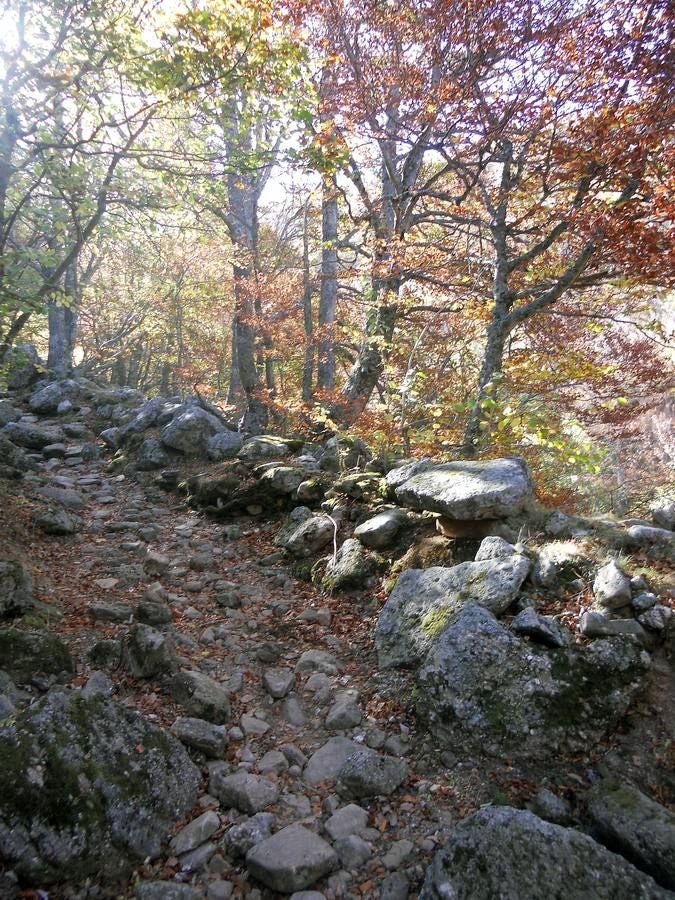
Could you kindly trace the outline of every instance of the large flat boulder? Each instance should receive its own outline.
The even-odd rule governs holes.
[[[0,796],[0,860],[31,885],[96,876],[114,878],[131,870],[147,857],[156,858],[174,823],[188,812],[197,800],[200,774],[180,742],[139,715],[99,695],[86,700],[79,692],[56,692],[0,726],[0,764],[3,786]]]
[[[638,870],[623,858],[607,850],[585,834],[543,821],[530,812],[506,807],[485,808],[455,825],[447,845],[436,856],[428,869],[419,900],[540,900],[545,897],[560,900],[665,900],[674,895],[658,886],[651,877]]]
[[[531,563],[525,556],[514,553],[509,556],[464,563],[450,568],[436,566],[425,569],[407,569],[399,578],[379,617],[375,635],[375,642],[380,668],[411,667],[422,659],[451,616],[467,602],[475,602],[497,614],[503,613],[516,598],[521,587],[530,570]]]
[[[460,461],[426,466],[413,472],[412,476],[394,488],[395,495],[400,503],[414,509],[438,512],[452,519],[473,520],[506,518],[521,513],[533,498],[533,487],[527,465],[520,457],[480,461]]]
[[[641,690],[651,660],[634,636],[616,637],[553,650],[522,639],[501,624],[489,610],[471,602],[452,615],[436,637],[417,674],[417,711],[441,745],[457,752],[488,754],[516,759],[545,759],[562,751],[577,752],[590,749],[619,724]]]

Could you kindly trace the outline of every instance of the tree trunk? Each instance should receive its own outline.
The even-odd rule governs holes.
[[[230,373],[227,397],[227,404],[231,406],[241,407],[243,402],[244,396],[239,370],[237,327],[236,318],[233,318],[231,326],[231,350]]]
[[[373,307],[369,318],[365,336],[357,357],[339,397],[329,408],[329,417],[342,426],[348,426],[354,423],[365,409],[376,386],[384,371],[386,346],[391,343],[394,329],[399,313],[397,305],[381,302]]]
[[[321,281],[318,322],[319,329],[317,383],[319,389],[333,391],[335,384],[335,354],[334,335],[337,301],[337,281],[338,261],[337,250],[338,228],[338,209],[336,189],[332,178],[323,177],[322,226],[322,248]]]
[[[68,267],[64,277],[64,292],[66,296],[67,305],[51,299],[48,304],[48,319],[49,337],[47,366],[54,375],[59,379],[67,377],[71,373],[77,321],[76,311],[77,292],[76,263]]]
[[[478,455],[483,436],[480,424],[482,416],[482,404],[489,394],[489,386],[493,383],[495,378],[502,370],[505,344],[511,329],[508,316],[496,308],[487,331],[483,360],[479,376],[475,401],[465,429],[461,454],[469,459]]]
[[[302,398],[306,403],[312,400],[314,357],[312,300],[312,284],[310,266],[309,243],[309,199],[307,199],[304,210],[303,233],[303,316],[305,340],[305,349],[303,366],[302,389]]]

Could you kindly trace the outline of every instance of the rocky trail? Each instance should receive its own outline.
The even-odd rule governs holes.
[[[673,814],[673,671],[662,633],[627,618],[603,618],[595,627],[623,621],[615,636],[576,646],[559,623],[576,625],[585,611],[578,605],[550,600],[548,620],[521,603],[522,639],[498,621],[517,596],[531,566],[502,538],[486,538],[474,563],[405,571],[387,600],[386,577],[371,573],[357,586],[329,591],[302,578],[276,537],[282,522],[250,505],[223,519],[206,516],[150,472],[121,471],[95,443],[87,422],[24,414],[12,424],[58,432],[60,439],[44,445],[20,480],[2,482],[2,558],[21,561],[32,576],[32,589],[21,572],[2,570],[6,622],[0,637],[0,834],[0,896],[181,898],[387,898],[670,897],[675,889],[675,818]],[[515,701],[500,690],[511,678],[514,692],[529,691],[527,718],[496,741],[490,728]],[[550,679],[558,653],[567,653],[582,686],[577,697]],[[635,602],[649,587],[636,581],[627,595],[635,614],[671,608],[669,596]],[[484,605],[460,604],[450,617],[447,597],[465,597],[479,567]],[[565,715],[588,702],[581,726],[569,743]],[[333,510],[327,569],[336,573],[337,551],[329,553],[341,517]],[[463,681],[484,678],[482,700]],[[291,513],[290,534],[309,520]],[[186,460],[180,478],[204,470]],[[469,711],[448,719],[448,702]],[[537,642],[564,649],[531,653]]]

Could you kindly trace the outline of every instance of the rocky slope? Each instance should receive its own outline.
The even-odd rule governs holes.
[[[0,858],[4,866],[0,897],[41,888],[56,896],[376,898],[463,897],[515,897],[667,897],[675,890],[673,742],[672,596],[667,589],[673,540],[673,507],[660,506],[652,523],[583,520],[538,508],[526,467],[514,460],[484,464],[413,462],[385,474],[358,442],[311,444],[271,437],[245,439],[197,402],[151,400],[78,381],[38,385],[0,400],[2,490],[0,576]]]

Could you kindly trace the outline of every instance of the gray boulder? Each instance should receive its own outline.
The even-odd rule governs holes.
[[[385,482],[389,492],[394,493],[396,489],[415,476],[426,471],[435,465],[431,459],[423,458],[424,459],[405,462],[389,471],[385,478]]]
[[[44,371],[44,367],[36,350],[31,344],[24,343],[11,348],[5,356],[3,363],[7,369],[7,386],[10,391],[18,391],[23,390],[35,382]]]
[[[400,666],[409,667],[421,660],[453,614],[468,602],[476,602],[498,615],[504,612],[515,599],[530,569],[530,562],[525,556],[515,554],[506,557],[463,563],[452,568],[436,567],[421,570],[408,568],[399,578],[395,587],[382,610],[376,627],[375,642],[380,667],[387,668]]]
[[[596,602],[602,607],[609,609],[616,609],[631,605],[631,589],[630,580],[624,573],[616,561],[612,560],[598,571],[593,584],[593,591]]]
[[[19,560],[0,560],[0,619],[22,615],[33,607],[33,586],[31,574],[25,566]],[[0,658],[0,666],[3,662]]]
[[[350,755],[345,761],[338,773],[338,791],[357,799],[391,795],[403,782],[408,775],[408,767],[405,760],[380,754],[370,749],[362,749]]]
[[[559,900],[663,900],[674,896],[662,889],[647,875],[639,871],[623,858],[607,850],[588,836],[573,830],[543,821],[530,812],[504,807],[490,807],[471,815],[454,827],[448,843],[435,857],[427,872],[419,900],[540,900],[544,897]]]
[[[293,527],[291,523],[278,534],[275,542],[286,550],[292,555],[299,558],[311,557],[323,549],[334,540],[335,528],[332,521],[326,516],[311,516]]]
[[[55,507],[43,511],[35,516],[34,523],[37,527],[45,533],[50,535],[61,536],[71,535],[76,533],[80,530],[81,522],[78,517],[71,515],[63,507]]]
[[[223,840],[223,846],[229,857],[235,860],[245,856],[251,848],[270,837],[274,819],[273,814],[259,812],[240,824],[233,826],[227,830]]]
[[[383,549],[392,545],[406,519],[399,510],[386,510],[360,524],[354,531],[354,535],[364,546],[374,549]]]
[[[269,489],[273,493],[285,496],[295,494],[299,486],[307,477],[307,473],[306,469],[292,466],[274,466],[265,470],[260,478],[260,484]]]
[[[498,622],[488,609],[469,603],[451,618],[435,641],[417,675],[417,710],[440,744],[457,752],[497,754],[518,758],[545,758],[561,750],[584,751],[598,743],[624,716],[640,690],[651,660],[634,637],[626,636],[596,641],[587,647],[574,645],[564,649],[548,650],[522,640]]]
[[[17,421],[21,418],[22,414],[20,410],[13,406],[9,400],[0,400],[0,428],[11,422]]]
[[[150,438],[143,441],[137,452],[135,465],[138,470],[143,471],[149,471],[166,467],[170,462],[171,458],[164,448],[161,441],[154,438]]]
[[[396,497],[401,503],[414,509],[435,511],[454,519],[473,520],[503,518],[516,515],[524,510],[533,498],[533,486],[525,461],[518,457],[483,461],[460,461],[429,466],[411,477],[395,488]]]
[[[188,456],[195,456],[206,457],[208,449],[209,441],[214,435],[226,431],[225,427],[217,417],[198,407],[190,407],[184,412],[178,415],[162,429],[161,439],[165,446],[179,451]]]
[[[29,883],[47,883],[63,880],[80,880],[92,875],[114,878],[126,873],[145,859],[157,856],[172,825],[192,808],[197,799],[200,775],[180,743],[136,713],[100,696],[86,700],[77,692],[52,694],[0,727],[0,756],[3,774],[3,789],[0,793],[0,859]]]
[[[627,531],[627,537],[629,545],[634,548],[641,548],[659,550],[659,549],[675,551],[675,533],[668,529],[653,527],[646,525],[631,525]]]
[[[171,678],[168,684],[168,688],[171,695],[191,716],[204,719],[218,725],[226,723],[230,717],[230,704],[228,692],[210,677],[198,671],[188,671],[178,673]]]
[[[17,684],[31,684],[36,678],[51,677],[70,680],[74,672],[73,660],[66,646],[59,637],[46,631],[25,631],[12,628],[0,630],[0,667],[9,674]]]
[[[373,573],[376,567],[374,561],[359,541],[353,538],[349,538],[340,547],[335,557],[330,557],[321,581],[323,587],[328,590],[337,590],[363,587],[364,583]]]
[[[64,436],[60,428],[51,426],[39,426],[29,422],[19,421],[8,423],[3,430],[3,435],[16,445],[30,449],[40,450],[49,445],[62,441]]]
[[[69,379],[68,380],[53,382],[42,387],[33,393],[29,399],[29,406],[32,412],[41,415],[49,415],[57,412],[61,403],[66,399],[70,400],[79,393],[79,386],[76,381]]]
[[[207,443],[207,455],[210,460],[218,462],[235,457],[241,448],[243,441],[243,437],[239,432],[225,430],[210,437]]]
[[[248,869],[251,875],[272,890],[284,893],[289,893],[302,890],[338,867],[338,858],[335,852],[327,842],[301,825],[295,824],[286,827],[271,837],[254,846],[248,853],[246,859]]]
[[[650,509],[654,525],[660,528],[675,531],[675,499],[663,498],[654,502]],[[2,421],[0,411],[0,422]]]
[[[215,794],[224,806],[237,809],[245,813],[252,815],[275,803],[279,796],[279,787],[269,779],[243,771],[239,771],[221,778],[211,778],[210,788]]]
[[[131,629],[124,642],[123,659],[126,666],[134,678],[152,678],[175,671],[178,665],[172,651],[172,642],[167,635],[147,624],[136,624]]]
[[[171,733],[189,748],[196,750],[211,758],[222,759],[225,755],[228,741],[227,730],[223,725],[214,725],[202,719],[187,717],[178,717],[171,727]]]
[[[275,458],[281,458],[289,455],[291,451],[289,444],[281,438],[271,435],[261,435],[248,438],[242,445],[238,455],[239,458],[245,461],[251,461],[260,459]]]
[[[653,801],[631,785],[602,780],[593,786],[588,796],[588,811],[598,838],[610,849],[620,853],[650,875],[664,887],[675,890],[675,814],[663,806]]]

